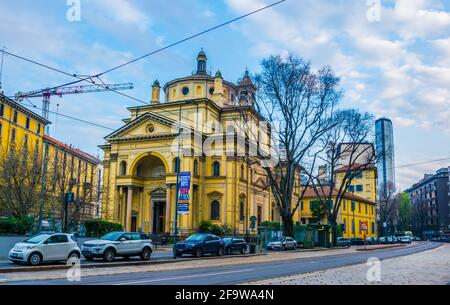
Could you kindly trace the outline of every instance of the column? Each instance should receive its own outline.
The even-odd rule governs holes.
[[[132,186],[129,186],[127,190],[127,195],[126,214],[126,221],[125,219],[126,227],[126,231],[131,231],[131,220],[132,206],[132,202],[133,190]]]
[[[170,232],[171,210],[172,201],[171,198],[171,185],[168,185],[167,189],[166,198],[166,214],[165,219],[166,217],[165,224],[166,229],[165,227],[166,232]]]
[[[141,215],[140,213],[141,221],[141,231],[144,232],[145,232],[145,211],[146,207],[145,200],[145,195],[144,190],[143,188],[139,188],[139,192],[140,204],[141,208],[140,211]]]

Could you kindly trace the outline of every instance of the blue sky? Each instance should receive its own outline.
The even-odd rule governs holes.
[[[102,79],[110,83],[133,82],[136,88],[126,93],[146,101],[150,99],[150,86],[157,77],[162,84],[174,78],[190,74],[195,68],[195,56],[202,46],[209,56],[208,67],[213,71],[220,69],[226,80],[237,81],[247,66],[252,73],[258,72],[260,60],[271,54],[295,54],[310,60],[315,68],[330,64],[341,78],[345,94],[343,106],[354,107],[373,113],[376,117],[387,116],[394,121],[396,162],[398,166],[450,156],[450,4],[443,0],[401,0],[381,1],[382,7],[379,23],[367,20],[367,0],[288,0],[281,5],[170,49],[107,75]],[[0,47],[5,46],[8,51],[43,62],[69,72],[86,75],[96,73],[272,2],[268,0],[195,0],[147,1],[129,0],[81,0],[81,22],[69,22],[66,17],[68,7],[65,0],[0,1]],[[53,98],[51,106],[53,112],[59,103],[59,112],[115,128],[119,127],[128,115],[126,108],[140,103],[111,93],[97,93]],[[25,63],[11,57],[6,57],[3,72],[3,89],[7,95],[61,84],[73,80],[69,77]],[[51,115],[52,127],[51,135],[95,155],[100,153],[97,147],[109,131]],[[397,181],[400,188],[405,188],[422,177],[425,172],[433,172],[440,167],[450,165],[449,161],[397,168]],[[40,99],[33,99],[33,103],[40,105]]]

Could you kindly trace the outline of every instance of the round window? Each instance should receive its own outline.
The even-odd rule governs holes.
[[[147,127],[147,132],[149,133],[153,133],[155,130],[155,128],[153,124],[149,124]]]
[[[185,95],[185,96],[189,94],[189,88],[187,87],[183,87],[182,90],[183,95]]]
[[[214,93],[214,89],[212,86],[209,90],[210,95],[213,95]]]

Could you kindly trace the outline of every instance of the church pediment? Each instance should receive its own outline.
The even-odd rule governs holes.
[[[106,137],[104,138],[108,141],[113,140],[122,140],[139,138],[148,137],[155,137],[172,134],[172,127],[173,121],[163,117],[148,112],[131,121],[124,126],[115,131]]]

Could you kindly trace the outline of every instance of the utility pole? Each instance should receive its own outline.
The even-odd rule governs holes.
[[[47,141],[44,141],[44,153],[42,181],[41,194],[41,198],[39,210],[39,218],[38,231],[40,232],[42,228],[43,208],[45,204],[46,188],[46,178],[47,172],[48,152],[48,145]]]
[[[2,87],[2,81],[3,67],[5,51],[5,47],[3,47],[2,52],[2,54],[0,66],[0,93],[2,93],[3,92]]]
[[[177,235],[178,215],[178,211],[179,189],[179,183],[181,167],[180,149],[181,147],[181,105],[179,111],[178,133],[178,143],[176,164],[176,193],[175,204],[174,225],[174,235],[173,254],[173,258],[176,259],[177,257],[176,245],[177,243]]]

